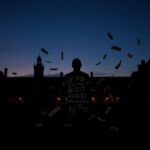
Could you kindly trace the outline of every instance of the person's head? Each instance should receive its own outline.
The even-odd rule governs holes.
[[[73,58],[72,64],[73,70],[76,72],[80,71],[81,65],[82,67],[81,60],[77,58],[75,58],[74,60]]]

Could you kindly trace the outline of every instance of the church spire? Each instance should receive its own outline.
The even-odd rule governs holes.
[[[42,78],[44,74],[43,71],[44,73],[44,67],[42,63],[42,59],[40,55],[37,57],[37,61],[35,65],[34,66],[34,77],[37,78]]]

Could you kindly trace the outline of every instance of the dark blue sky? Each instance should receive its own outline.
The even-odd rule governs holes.
[[[33,74],[33,65],[36,60],[36,57],[40,54],[42,57],[45,68],[45,74],[56,73],[62,71],[66,73],[72,70],[71,65],[72,58],[79,57],[82,61],[83,66],[82,70],[88,73],[92,71],[97,74],[121,76],[129,76],[134,71],[136,71],[138,65],[142,59],[148,60],[150,57],[150,28],[150,4],[149,0],[1,0],[0,3],[0,70],[4,70],[4,67],[8,67],[8,72],[10,77],[12,72],[17,72],[19,76],[29,74]],[[123,48],[122,52],[119,52],[111,50],[111,45],[118,45]],[[114,66],[118,63],[121,58],[122,64],[118,70],[115,70]],[[115,38],[114,40],[110,40],[107,35],[107,32],[111,32]],[[49,67],[58,67],[58,72],[50,72]],[[42,47],[49,51],[49,55],[46,55],[40,51]],[[135,56],[130,60],[127,56],[128,51]],[[60,54],[63,49],[64,53],[64,60],[60,60]],[[137,45],[137,40],[138,36],[141,40],[141,46]],[[108,56],[105,61],[101,59],[106,52]],[[53,62],[50,64],[46,64],[47,59]],[[101,60],[101,64],[98,66],[94,65]]]

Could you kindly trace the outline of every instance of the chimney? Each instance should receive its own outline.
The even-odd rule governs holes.
[[[145,60],[141,60],[141,64],[138,65],[138,72],[142,72],[145,67]]]
[[[93,78],[93,72],[90,73],[91,78]]]
[[[145,60],[141,60],[141,65],[145,65]]]
[[[7,79],[8,69],[9,68],[5,68],[4,71],[4,75]]]
[[[63,77],[63,72],[60,72],[60,77]]]

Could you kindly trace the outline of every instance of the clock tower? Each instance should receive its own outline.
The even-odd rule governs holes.
[[[39,57],[38,55],[36,64],[34,64],[34,77],[37,78],[42,78],[44,75],[44,67],[42,63],[42,60],[40,56]]]

